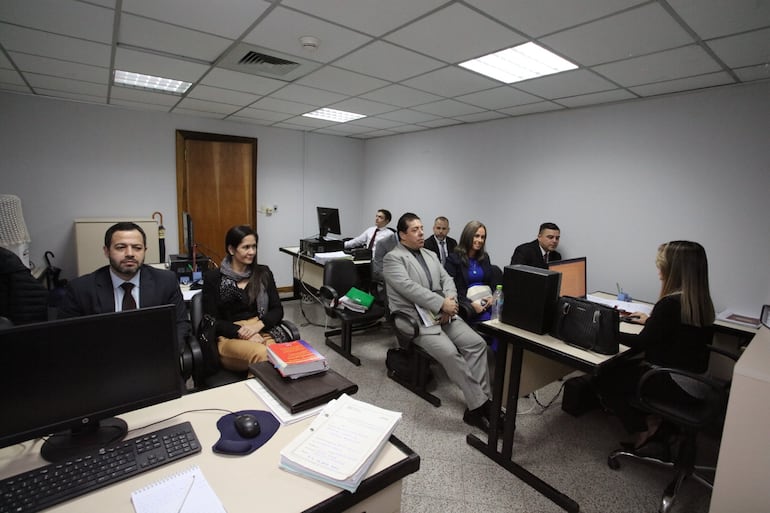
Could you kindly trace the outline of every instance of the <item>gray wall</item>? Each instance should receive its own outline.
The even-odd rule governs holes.
[[[275,216],[258,215],[260,261],[272,267],[280,286],[291,283],[291,261],[276,249],[316,233],[315,205],[340,207],[344,234],[356,235],[371,224],[376,208],[389,208],[396,218],[407,209],[422,215],[428,230],[435,215],[448,215],[456,238],[467,220],[477,218],[489,226],[488,249],[495,263],[507,264],[515,244],[535,238],[538,223],[550,219],[561,225],[564,256],[589,256],[589,289],[613,290],[617,281],[634,296],[654,301],[659,287],[653,262],[658,243],[679,238],[701,241],[710,259],[712,293],[718,307],[758,314],[760,304],[770,303],[770,242],[768,194],[770,190],[770,83],[764,82],[662,98],[558,112],[363,141],[234,123],[0,93],[0,153],[1,192],[20,195],[32,238],[31,259],[41,264],[43,251],[52,249],[67,278],[75,274],[72,220],[79,217],[149,216],[155,210],[164,212],[169,252],[177,252],[174,132],[177,128],[259,138],[258,205],[279,205]]]
[[[618,281],[633,296],[654,301],[660,289],[653,261],[658,244],[667,240],[688,239],[704,244],[709,258],[712,294],[719,310],[728,307],[758,316],[761,304],[770,302],[770,82],[655,99],[530,116],[377,139],[366,143],[365,203],[387,206],[397,216],[409,209],[421,216],[428,232],[436,215],[446,215],[450,220],[451,234],[458,238],[466,221],[477,218],[488,226],[488,250],[494,262],[506,266],[516,244],[534,239],[541,221],[554,221],[562,228],[561,250],[565,257],[588,256],[588,289],[614,291]]]
[[[259,260],[272,268],[280,285],[291,285],[291,262],[289,257],[278,252],[278,246],[298,245],[299,239],[317,233],[315,205],[338,206],[341,210],[341,224],[352,232],[362,227],[363,142],[344,138],[145,111],[130,111],[116,108],[0,93],[2,120],[0,127],[0,193],[17,195],[21,198],[25,220],[31,235],[30,258],[39,265],[44,264],[42,255],[47,250],[54,251],[56,265],[63,269],[62,277],[73,277],[76,272],[73,219],[84,217],[150,217],[155,210],[163,213],[168,253],[178,253],[175,163],[175,130],[179,129],[258,138],[257,206],[278,205],[278,212],[270,217],[258,213],[257,228],[260,234]]]

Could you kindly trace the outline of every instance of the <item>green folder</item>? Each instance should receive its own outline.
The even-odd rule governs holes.
[[[352,287],[346,294],[346,296],[356,303],[368,308],[371,306],[374,300],[374,296],[354,287]]]

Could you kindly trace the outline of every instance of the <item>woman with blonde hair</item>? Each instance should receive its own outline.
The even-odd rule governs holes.
[[[656,261],[661,287],[660,296],[649,316],[640,312],[632,314],[644,327],[638,335],[622,335],[621,343],[644,350],[644,358],[612,370],[599,378],[600,394],[605,405],[617,415],[628,432],[635,435],[634,441],[626,444],[637,451],[652,442],[665,443],[670,430],[662,425],[660,417],[649,415],[631,406],[627,400],[635,394],[637,384],[642,375],[653,365],[674,368],[697,373],[705,372],[708,366],[709,352],[706,346],[712,342],[715,313],[709,290],[707,257],[704,248],[696,242],[678,240],[662,244],[658,249]],[[655,383],[653,393],[668,396],[677,396],[683,404],[695,399],[669,378]]]

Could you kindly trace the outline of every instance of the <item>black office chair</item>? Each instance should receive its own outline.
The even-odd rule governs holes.
[[[356,283],[357,272],[353,261],[348,259],[338,259],[327,262],[324,266],[324,274],[323,285],[320,290],[320,295],[325,299],[324,304],[325,311],[328,316],[340,321],[342,327],[325,332],[326,344],[335,351],[357,366],[361,364],[359,359],[351,353],[352,341],[352,334],[354,329],[367,329],[376,325],[380,319],[385,316],[385,308],[377,303],[373,303],[366,312],[361,313],[338,308],[339,298],[346,294]],[[329,337],[340,335],[339,343],[335,342]]]
[[[182,355],[182,374],[185,379],[192,377],[196,391],[212,388],[242,380],[247,378],[247,371],[233,371],[225,369],[216,361],[213,366],[204,364],[205,355],[198,338],[201,321],[204,317],[203,306],[203,294],[198,292],[191,300],[189,304],[190,312],[190,318],[193,332]],[[288,340],[296,340],[300,338],[300,333],[296,326],[290,321],[283,319],[279,327],[286,332]]]
[[[394,331],[400,347],[400,352],[389,353],[386,363],[388,369],[387,376],[436,407],[441,406],[441,399],[428,391],[428,386],[433,378],[430,365],[436,361],[423,349],[413,342],[419,334],[419,325],[414,319],[402,311],[395,311],[389,313],[389,319]],[[399,353],[403,353],[403,358]]]
[[[676,442],[670,459],[642,456],[625,449],[616,450],[608,456],[608,466],[616,470],[620,468],[619,457],[634,459],[658,466],[675,469],[676,476],[665,488],[659,509],[660,513],[668,513],[679,490],[687,478],[691,477],[708,488],[713,489],[713,478],[701,473],[705,471],[710,474],[716,471],[715,467],[696,465],[696,440],[699,434],[716,432],[720,433],[724,420],[730,385],[730,380],[720,380],[704,374],[698,374],[671,368],[654,367],[643,375],[638,385],[636,396],[632,402],[637,408],[660,416],[663,420],[677,429]],[[670,397],[661,397],[648,392],[660,378],[673,379],[690,395],[697,398],[685,404]],[[708,346],[709,351],[720,354],[734,362],[738,359],[737,355],[716,347]]]

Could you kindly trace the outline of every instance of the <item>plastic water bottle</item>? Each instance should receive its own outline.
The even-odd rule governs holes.
[[[493,303],[491,317],[492,320],[499,320],[501,315],[504,299],[503,289],[502,285],[497,285],[496,289],[493,294]]]

